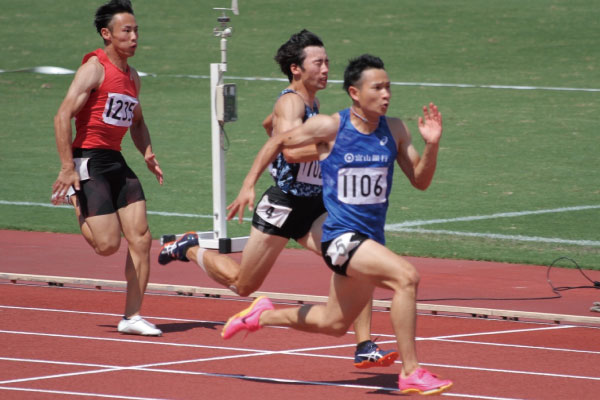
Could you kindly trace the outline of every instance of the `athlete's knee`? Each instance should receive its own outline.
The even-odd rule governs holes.
[[[233,285],[237,290],[237,294],[240,296],[245,297],[249,296],[260,288],[264,280],[265,279],[257,274],[250,275],[246,273],[241,273],[238,271],[234,280]]]
[[[245,283],[237,282],[230,286],[231,289],[236,292],[239,296],[243,297],[247,297],[249,296],[257,290],[258,290],[259,286],[251,283]]]
[[[345,335],[348,331],[350,324],[344,321],[334,321],[322,327],[321,332],[328,335],[336,337],[341,337]]]
[[[149,229],[147,229],[140,233],[127,237],[127,240],[130,247],[135,249],[141,252],[149,251],[152,241],[152,237]]]
[[[411,264],[407,262],[403,262],[403,264],[400,268],[394,269],[392,273],[385,279],[389,284],[390,289],[396,291],[411,291],[416,292],[418,286],[420,281],[420,276],[418,272],[415,267]]]
[[[100,238],[102,239],[95,238],[94,243],[94,249],[97,254],[103,256],[109,256],[116,253],[120,247],[120,237],[117,241],[113,238]]]
[[[416,291],[420,281],[420,276],[418,272],[415,267],[411,264],[407,264],[398,274],[396,280],[397,289],[403,290]]]
[[[406,285],[410,287],[417,287],[420,281],[420,275],[414,266],[411,265],[411,269],[410,267],[406,272],[406,276],[405,278],[406,282]]]

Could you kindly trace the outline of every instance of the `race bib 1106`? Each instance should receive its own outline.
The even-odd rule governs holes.
[[[342,202],[348,204],[374,204],[386,202],[388,167],[376,167],[374,168],[343,168],[338,171],[338,199]]]

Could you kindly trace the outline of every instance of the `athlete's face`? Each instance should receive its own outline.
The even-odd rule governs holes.
[[[138,35],[138,27],[134,15],[127,13],[120,13],[114,15],[108,28],[103,28],[101,32],[104,39],[109,41],[117,52],[127,57],[132,57],[135,53],[137,47]]]
[[[324,47],[313,46],[309,46],[303,49],[306,56],[300,70],[301,74],[301,78],[305,85],[306,86],[316,90],[326,89],[329,69],[329,60]]]
[[[386,71],[381,69],[370,68],[362,72],[361,78],[357,85],[356,96],[362,110],[371,114],[375,114],[379,116],[385,115],[388,109],[391,97],[390,81]]]

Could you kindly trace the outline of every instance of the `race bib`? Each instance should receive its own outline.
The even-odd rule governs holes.
[[[264,196],[259,203],[256,209],[256,214],[260,217],[265,221],[279,228],[284,224],[292,210],[291,208],[276,204],[270,203],[268,196]]]
[[[384,203],[386,200],[388,167],[376,167],[374,168],[343,168],[338,171],[338,199],[342,202],[348,204],[371,204]]]
[[[359,245],[360,245],[361,241],[352,239],[355,234],[353,232],[349,232],[339,236],[331,242],[327,249],[326,255],[330,258],[332,265],[337,266],[341,266],[348,261],[350,252],[354,249]]]
[[[118,93],[108,93],[108,97],[106,102],[103,114],[103,120],[106,124],[123,127],[127,127],[131,126],[133,118],[133,112],[138,102],[137,98]]]
[[[322,186],[322,178],[320,165],[318,161],[307,162],[299,163],[299,169],[297,174],[296,181],[315,185]]]
[[[88,164],[89,158],[74,158],[75,169],[79,175],[80,181],[84,181],[90,179],[88,168]]]

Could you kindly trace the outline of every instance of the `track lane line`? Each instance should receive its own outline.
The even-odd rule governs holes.
[[[40,393],[54,394],[75,396],[86,397],[95,397],[115,399],[136,400],[168,400],[170,399],[159,398],[155,398],[131,396],[127,396],[110,394],[90,393],[67,391],[63,391],[44,389],[23,388],[11,387],[4,387],[0,386],[0,390]]]
[[[131,366],[127,367],[115,366],[109,366],[96,371],[88,371],[42,377],[37,377],[37,379],[45,379],[68,376],[96,373],[110,372],[120,370],[154,370],[153,367],[160,366],[223,360],[224,358],[231,359],[270,355],[279,355],[283,354],[301,356],[320,357],[321,355],[310,353],[306,355],[300,352],[307,350],[305,348],[276,351],[236,348],[227,348],[215,346],[189,345],[184,345],[189,347],[208,348],[217,348],[230,351],[240,351],[252,353],[247,354],[194,359],[190,360],[184,360],[159,363],[143,364],[139,366]],[[511,370],[475,367],[428,363],[422,363],[422,365],[433,366],[444,368],[475,370],[521,374],[526,374],[538,376],[546,376],[577,379],[587,379],[600,381],[600,377],[591,377],[574,375],[546,373],[516,370]],[[25,378],[22,380],[2,381],[0,384],[19,382],[30,380],[36,380],[36,378]],[[90,337],[71,336],[72,338],[81,339],[87,339]],[[328,347],[317,348],[311,347],[310,349],[318,349],[323,350]],[[37,334],[43,336],[57,336],[57,335]],[[154,343],[152,342],[134,341],[138,343]],[[100,340],[107,340],[107,338],[92,338]],[[60,337],[70,337],[66,335],[58,335]],[[8,331],[0,331],[0,333],[4,333]],[[328,356],[326,358],[336,357],[334,356]],[[519,330],[522,331],[530,331],[528,330]]]

